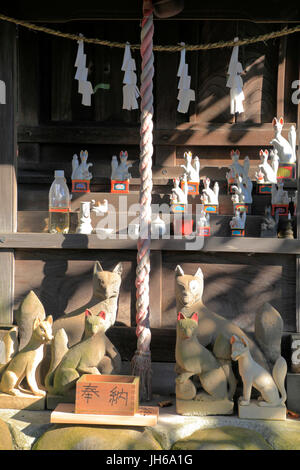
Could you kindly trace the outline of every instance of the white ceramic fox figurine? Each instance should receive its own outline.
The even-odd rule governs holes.
[[[91,172],[90,174],[89,168],[94,165],[91,163],[87,163],[88,156],[88,152],[86,151],[81,151],[80,154],[81,163],[79,164],[77,155],[73,155],[72,166],[72,174],[71,179],[74,180],[91,180],[93,176]]]
[[[245,229],[246,221],[246,216],[247,218],[246,212],[242,212],[242,213],[238,210],[237,210],[235,215],[230,222],[230,225],[231,229],[239,229],[243,230]]]
[[[248,340],[244,337],[240,338],[234,335],[231,337],[232,353],[232,361],[238,361],[239,372],[243,383],[243,396],[240,401],[240,406],[248,406],[250,403],[252,387],[253,387],[260,392],[261,396],[258,400],[258,405],[262,407],[271,407],[280,406],[284,404],[287,398],[287,395],[285,389],[285,380],[287,372],[287,364],[284,358],[280,356],[277,360],[273,368],[272,375],[255,361],[252,357],[249,348]]]
[[[188,192],[187,175],[185,174],[183,178],[182,176],[182,180],[184,183],[184,189],[181,189],[180,184],[180,178],[175,178],[174,181],[174,187],[172,190],[171,201],[180,204],[187,204],[188,202]]]
[[[269,150],[260,150],[260,160],[261,162],[259,166],[259,173],[256,173],[256,179],[262,183],[267,184],[277,184],[277,176],[279,164],[279,157],[277,151],[273,151],[271,155],[271,164],[268,163],[269,155]]]
[[[296,130],[294,126],[291,126],[288,136],[288,141],[281,135],[284,123],[283,116],[279,120],[276,118],[273,119],[273,126],[275,134],[274,139],[270,143],[278,152],[279,157],[281,163],[296,163]]]
[[[203,198],[202,200],[204,204],[213,204],[218,205],[219,203],[219,184],[216,182],[213,189],[210,188],[210,184],[211,182],[209,178],[205,178],[204,181]]]
[[[193,159],[192,154],[191,152],[187,152],[184,154],[185,164],[180,166],[185,170],[185,173],[189,182],[199,183],[200,181],[200,162],[198,157],[195,157],[194,162]]]

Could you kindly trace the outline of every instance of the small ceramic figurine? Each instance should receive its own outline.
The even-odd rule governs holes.
[[[239,373],[242,379],[243,385],[243,395],[239,401],[239,412],[240,418],[243,407],[251,407],[248,418],[257,419],[265,419],[264,413],[260,413],[259,408],[267,407],[278,408],[283,408],[282,419],[284,420],[286,416],[286,410],[284,404],[287,398],[285,387],[285,380],[287,373],[287,364],[285,360],[282,356],[278,357],[272,370],[272,376],[267,370],[262,367],[253,359],[249,349],[249,343],[247,338],[233,335],[231,339],[232,351],[232,360],[238,362]],[[254,400],[250,403],[252,388],[253,386],[261,395],[258,400]],[[269,419],[280,419],[275,415],[269,415]]]
[[[241,212],[238,210],[237,210],[235,215],[230,222],[230,226],[232,230],[237,229],[243,230],[245,229],[246,219],[247,217],[246,212]]]
[[[288,136],[288,141],[281,135],[284,123],[284,119],[281,117],[280,119],[274,118],[273,123],[274,131],[275,135],[273,140],[270,143],[278,153],[279,158],[281,163],[287,163],[292,164],[296,162],[296,130],[294,126],[291,126]]]
[[[272,212],[272,207],[267,207],[265,210],[265,214],[264,219],[261,225],[261,233],[260,237],[263,238],[277,238],[277,234],[279,217],[277,211],[274,219],[271,214]]]
[[[209,236],[210,234],[210,216],[205,210],[203,205],[201,209],[199,215],[200,215],[199,219],[197,223],[197,231],[198,235],[203,236]]]
[[[284,191],[284,182],[280,182],[276,185],[272,185],[272,193],[271,191],[272,197],[272,205],[289,205],[289,198],[288,191]]]
[[[37,396],[46,396],[46,391],[39,389],[36,379],[36,371],[43,358],[44,345],[53,340],[52,331],[53,320],[51,315],[44,320],[37,318],[34,320],[32,334],[30,341],[25,347],[14,356],[5,368],[1,378],[0,387],[0,392],[11,395],[16,396],[28,393]],[[29,389],[24,389],[21,387],[22,381],[26,376],[27,384]]]
[[[184,154],[185,164],[180,166],[185,170],[186,178],[187,176],[187,181],[190,182],[199,183],[200,181],[200,161],[198,157],[196,156],[194,160],[191,152],[187,152]]]
[[[164,236],[165,235],[167,230],[166,225],[163,219],[161,218],[159,213],[158,212],[151,223],[151,237],[153,238],[157,238],[157,239]]]
[[[203,193],[201,200],[205,205],[219,205],[219,184],[216,182],[213,189],[210,188],[210,184],[211,182],[209,178],[205,178],[203,182],[204,182],[204,186]]]
[[[128,171],[132,166],[133,165],[127,162],[128,158],[128,152],[126,151],[121,151],[120,154],[120,163],[118,163],[117,155],[112,157],[111,170],[112,168],[111,176],[111,180],[116,181],[127,181],[131,179],[131,175],[129,171]]]
[[[85,234],[87,235],[92,233],[93,229],[91,221],[90,210],[90,202],[81,202],[80,205],[79,222],[78,226],[76,230],[76,233],[81,234]]]
[[[76,154],[73,156],[72,167],[72,174],[71,179],[74,180],[82,180],[87,181],[91,180],[93,176],[90,172],[89,168],[94,165],[91,163],[87,163],[88,156],[88,152],[86,151],[81,151],[80,154],[81,163],[79,164],[78,160],[78,156]]]
[[[97,205],[95,200],[93,200],[91,201],[93,206],[92,209],[92,213],[93,211],[96,215],[97,216],[101,216],[107,213],[108,211],[108,200],[104,199],[103,204],[101,204],[98,200]]]
[[[294,234],[292,220],[291,214],[289,212],[288,216],[288,220],[283,220],[286,218],[280,218],[278,225],[278,238],[283,239],[295,239]]]
[[[231,190],[235,192],[232,199],[233,203],[250,204],[253,202],[252,195],[253,184],[249,177],[244,177],[238,176],[236,180],[237,181],[237,185],[233,185]]]
[[[263,184],[277,184],[277,177],[279,165],[279,158],[277,150],[271,151],[270,155],[271,157],[271,164],[268,163],[269,154],[268,150],[262,151],[261,149],[260,154],[260,160],[259,171],[255,175],[258,183]]]
[[[172,190],[172,195],[170,196],[172,204],[173,203],[180,204],[184,204],[184,205],[188,204],[188,191],[187,176],[186,174],[180,179],[181,178],[174,178],[174,187]],[[181,189],[180,184],[181,179],[184,182],[184,189]]]
[[[244,166],[242,166],[239,162],[240,154],[239,150],[231,150],[232,165],[229,167],[230,169],[226,176],[228,181],[228,183],[232,184],[237,178],[238,177],[244,178],[248,178],[250,166],[250,161],[248,157],[245,158],[244,162]]]

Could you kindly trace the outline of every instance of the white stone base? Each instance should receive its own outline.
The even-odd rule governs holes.
[[[40,411],[45,409],[45,405],[46,401],[45,397],[38,397],[33,395],[25,394],[25,393],[19,396],[14,396],[2,393],[0,393],[0,409],[12,409],[21,410]]]
[[[205,416],[228,415],[233,415],[234,402],[227,399],[223,400],[216,400],[211,397],[205,393],[201,393],[193,400],[186,400],[176,399],[176,412],[181,415],[186,416]]]
[[[239,404],[238,409],[240,419],[263,420],[273,420],[286,421],[286,406],[282,405],[275,407],[267,407],[259,406],[257,400],[251,400],[250,405],[246,406],[243,406]]]

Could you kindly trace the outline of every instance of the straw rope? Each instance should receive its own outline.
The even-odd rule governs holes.
[[[300,25],[290,28],[286,27],[279,31],[275,31],[250,38],[241,39],[235,43],[233,40],[204,44],[192,45],[185,44],[184,48],[188,51],[204,51],[216,49],[229,48],[236,46],[243,46],[257,43],[279,38],[300,32]],[[96,38],[86,38],[76,34],[66,33],[43,26],[36,25],[22,20],[19,20],[0,14],[0,20],[7,21],[34,31],[38,31],[55,36],[76,41],[82,40],[86,43],[94,44],[114,48],[126,48],[126,43],[113,42]],[[183,49],[183,45],[164,45],[166,46],[157,45],[153,47],[153,51],[168,52],[177,52]],[[140,49],[140,45],[131,45],[131,49]]]

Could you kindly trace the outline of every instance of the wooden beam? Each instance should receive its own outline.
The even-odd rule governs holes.
[[[300,255],[300,240],[280,239],[243,238],[217,237],[205,239],[202,247],[196,239],[189,240],[185,239],[176,239],[172,236],[169,240],[153,240],[151,246],[151,250],[155,251],[178,252],[186,252],[188,251],[196,253],[200,251],[206,252],[262,254],[271,254]],[[33,249],[50,250],[54,249],[81,250],[109,250],[113,251],[126,250],[136,251],[136,241],[132,240],[114,239],[100,240],[96,234],[89,235],[69,234],[65,235],[61,234],[37,233],[0,233],[0,251],[6,251],[10,249]]]
[[[286,64],[287,42],[287,37],[283,37],[280,39],[279,48],[278,74],[277,83],[277,118],[284,117],[285,105],[284,107],[285,101],[285,91],[286,69]]]
[[[1,104],[0,121],[0,202],[0,226],[2,231],[15,232],[17,227],[17,196],[16,173],[16,143],[15,120],[16,116],[15,109],[16,85],[16,27],[12,24],[0,22],[0,60],[1,80],[5,81],[6,89],[6,104]],[[14,253],[12,249],[6,249],[0,252],[0,322],[3,323],[11,324],[13,320],[14,277]]]
[[[268,146],[274,135],[273,127],[271,123],[264,124],[250,125],[240,123],[234,124],[208,124],[196,125],[191,123],[187,123],[171,129],[156,129],[154,132],[154,145],[169,146],[212,146],[253,146],[257,147],[262,146]],[[138,127],[113,127],[113,132],[111,126],[86,127],[88,126],[19,126],[18,131],[18,143],[36,143],[53,144],[57,143],[66,144],[77,144],[126,145],[139,145],[140,136]],[[293,123],[286,123],[282,132],[287,132]]]

